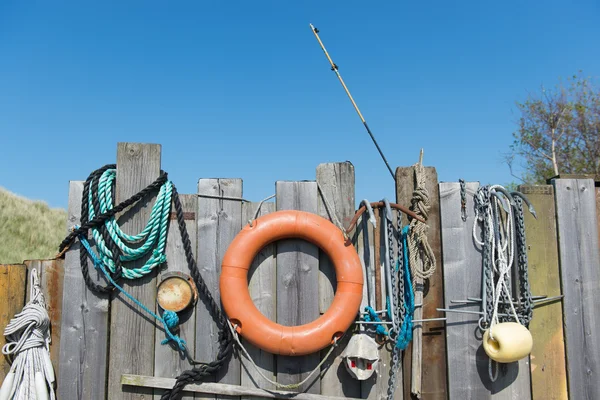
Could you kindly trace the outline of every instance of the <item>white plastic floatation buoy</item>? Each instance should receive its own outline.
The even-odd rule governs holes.
[[[486,353],[491,359],[501,363],[508,363],[520,360],[530,354],[533,344],[532,336],[529,330],[524,326],[515,322],[504,322],[495,325],[491,328],[485,331],[483,337],[483,347]],[[492,330],[490,336],[490,329]]]
[[[371,377],[376,370],[379,362],[379,357],[378,346],[374,339],[366,334],[355,334],[350,340],[343,354],[345,367],[352,377],[358,380],[365,380]]]

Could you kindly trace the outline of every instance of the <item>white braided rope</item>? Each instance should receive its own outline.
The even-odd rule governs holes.
[[[2,347],[2,353],[12,358],[13,362],[0,390],[0,400],[5,400],[56,399],[53,388],[55,380],[54,372],[50,359],[49,347],[50,341],[50,319],[46,309],[46,304],[40,287],[38,271],[34,268],[31,272],[31,285],[30,300],[20,313],[16,314],[6,327],[4,333],[8,342]]]

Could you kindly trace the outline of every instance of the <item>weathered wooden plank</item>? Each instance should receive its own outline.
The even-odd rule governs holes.
[[[518,190],[526,195],[533,205],[537,213],[537,220],[526,210],[525,215],[525,228],[528,247],[529,277],[531,292],[535,295],[557,296],[561,294],[559,270],[554,193],[552,185],[541,185],[537,186],[521,185]],[[529,329],[534,339],[531,355],[531,382],[533,399],[568,400],[565,358],[564,339],[562,321],[562,311],[561,302],[556,302],[536,307]]]
[[[276,322],[276,269],[275,244],[270,244],[261,250],[254,260],[249,272],[249,290],[251,298],[261,313],[271,320]],[[275,362],[275,356],[272,354],[254,346],[242,338],[243,343],[252,358],[265,376],[274,381],[276,377]],[[245,358],[242,358],[241,381],[242,386],[273,390],[274,386],[264,379]],[[246,222],[253,219],[256,213],[259,203],[242,203],[242,221]],[[275,210],[275,203],[262,203],[259,216],[267,215]],[[248,397],[248,399],[258,399],[255,397]]]
[[[265,390],[234,385],[215,383],[203,383],[199,384],[191,384],[186,386],[184,391],[200,393],[215,394],[222,397],[227,396],[249,396],[253,398],[266,398],[304,400],[360,400],[357,398],[352,398],[328,396],[305,393],[301,393],[273,390]],[[176,379],[157,377],[126,374],[122,376],[122,384],[128,386],[170,389],[174,384]]]
[[[576,400],[583,399],[588,400],[600,398],[600,340],[597,333],[600,329],[600,316],[598,312],[600,293],[600,260],[598,239],[594,181],[590,179],[559,179],[554,181],[561,277],[564,300],[563,304],[567,363],[567,373],[570,399]]]
[[[281,240],[277,245],[277,322],[283,325],[292,326],[304,324],[312,321],[319,317],[319,248],[307,242],[298,240]],[[276,185],[276,204],[277,210],[300,210],[314,213],[318,213],[317,198],[317,184],[313,181],[292,182],[278,181]],[[277,356],[277,382],[284,384],[299,383],[319,364],[320,358],[319,352],[304,356]],[[299,391],[320,394],[320,380],[317,373],[314,378],[300,387]]]
[[[242,198],[242,179],[227,179],[200,179],[198,183],[198,212],[197,216],[198,230],[198,264],[200,272],[217,304],[220,302],[219,278],[222,259],[230,243],[239,232],[242,226],[241,214],[242,210],[241,200],[229,200],[218,197]],[[210,313],[203,302],[199,301],[196,311],[196,359],[208,362],[214,360],[218,352],[218,330]],[[241,369],[239,360],[235,351],[228,364],[223,367],[216,375],[216,381],[239,385],[241,378]],[[206,398],[197,396],[196,398]]]
[[[28,279],[30,279],[32,267],[37,269],[40,280],[40,285],[45,299],[47,312],[50,318],[51,329],[50,357],[56,375],[56,379],[59,379],[58,373],[59,368],[61,321],[63,294],[63,288],[64,272],[62,259],[54,260],[31,260],[25,261]],[[27,281],[26,302],[30,302],[30,281]]]
[[[191,368],[189,361],[181,357],[180,353],[175,349],[174,344],[162,346],[161,342],[166,336],[163,327],[157,324],[155,335],[154,375],[161,377],[176,377],[184,371]],[[190,273],[177,220],[172,218],[170,223],[165,251],[167,259],[167,268],[158,273],[161,278],[164,273],[178,271],[189,275]],[[178,336],[185,340],[189,355],[193,357],[195,353],[195,336],[196,318],[195,307],[191,307],[179,313],[180,320]],[[190,216],[184,220],[191,243],[191,247],[195,258],[197,247],[197,224],[195,216],[197,209],[197,195],[179,195],[184,214]],[[162,391],[156,391],[153,397],[157,400],[161,398]],[[192,400],[195,396],[187,394],[182,397],[183,400]],[[158,305],[155,312],[160,313]],[[174,206],[171,211],[175,211]]]
[[[5,326],[13,319],[15,315],[21,311],[25,304],[26,282],[27,271],[25,265],[21,264],[8,264],[4,265],[0,265],[0,300],[0,329],[0,349],[6,344],[6,339],[3,334]],[[10,365],[6,357],[2,357],[0,364],[0,382],[2,382],[10,369]]]
[[[375,304],[375,294],[374,267],[375,263],[374,248],[374,230],[373,225],[368,221],[368,216],[365,215],[360,217],[353,235],[353,242],[355,245],[360,258],[363,270],[364,285],[363,288],[363,299],[361,305],[361,312],[368,305],[374,308]]]
[[[58,375],[58,398],[67,399],[94,399],[102,400],[106,398],[106,384],[107,380],[106,367],[108,351],[108,325],[109,303],[107,296],[99,295],[90,292],[87,288],[82,275],[79,254],[80,243],[77,239],[65,254],[63,287],[69,289],[63,291],[60,344],[60,350]],[[80,223],[83,182],[79,181],[71,181],[69,187],[68,218],[66,229],[66,233],[75,225]],[[90,275],[98,281],[98,274],[90,270]],[[94,268],[90,262],[90,269]]]
[[[410,352],[406,351],[404,367],[408,372],[409,380],[404,373],[406,382],[410,381],[411,385],[405,385],[405,397],[410,398],[410,390],[418,398],[429,400],[447,399],[446,388],[446,369],[444,321],[433,321],[426,324],[415,324]],[[443,266],[441,252],[439,193],[437,173],[435,167],[424,167],[424,174],[425,188],[429,194],[430,207],[427,222],[427,238],[436,259],[436,271],[424,285],[419,278],[415,287],[415,303],[424,305],[415,309],[415,319],[444,317],[443,313],[437,311],[436,308],[443,307]],[[396,202],[400,204],[411,204],[412,194],[416,186],[415,175],[415,166],[404,168],[396,168]],[[409,224],[408,219],[403,215],[403,224]],[[421,375],[411,372],[421,369]],[[417,347],[422,351],[416,352]]]
[[[599,247],[600,245],[600,186],[595,187],[596,199],[596,205],[597,223],[598,237]],[[600,183],[596,182],[597,186]]]
[[[480,185],[476,182],[466,182],[468,216],[466,221],[462,222],[460,210],[461,203],[459,182],[443,182],[439,184],[442,244],[443,251],[442,256],[444,275],[444,291],[445,307],[452,307],[451,300],[463,299],[467,297],[481,297],[481,254],[473,244],[472,229],[475,216],[473,210],[473,196]],[[478,319],[476,315],[448,312],[446,316],[446,342],[448,381],[448,399],[453,400],[482,400],[491,398],[490,392],[485,384],[488,373],[488,359],[481,345],[481,337],[477,323]],[[459,307],[464,310],[480,311],[478,305]]]
[[[120,381],[121,374],[128,373],[152,375],[154,371],[155,324],[153,319],[119,292],[115,292],[111,304],[109,374],[108,393],[112,399],[140,400],[152,395],[152,390],[129,393],[122,391]],[[124,201],[149,185],[159,176],[161,164],[161,146],[153,144],[127,143],[117,143],[116,203]],[[156,196],[149,196],[121,214],[117,219],[124,232],[134,234],[142,231],[148,220]],[[148,307],[154,307],[156,299],[156,274],[149,274],[141,278],[134,280],[123,280],[122,287],[137,300]],[[138,268],[144,265],[148,257],[127,263],[127,268]]]
[[[316,179],[319,187],[318,206],[318,214],[323,217],[328,219],[333,222],[336,218],[341,222],[344,227],[348,226],[354,215],[355,202],[354,191],[355,178],[353,165],[349,162],[343,162],[341,163],[331,163],[319,164],[316,171]],[[333,300],[335,289],[335,274],[332,263],[324,252],[319,251],[319,286],[320,312],[324,313],[330,305]],[[327,204],[333,209],[328,210]]]
[[[353,165],[349,162],[320,164],[317,168],[316,177],[319,191],[318,200],[318,214],[333,222],[337,219],[344,227],[348,226],[355,213],[355,178]],[[326,363],[322,366],[321,381],[321,395],[356,397],[360,396],[360,381],[352,378],[347,372],[343,364],[341,355],[352,335],[346,334]],[[332,302],[336,285],[336,276],[332,262],[324,252],[319,250],[319,288],[320,312],[324,313]],[[327,354],[328,349],[321,352],[321,358]]]

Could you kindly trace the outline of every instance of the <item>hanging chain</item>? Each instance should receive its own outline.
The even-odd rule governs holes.
[[[467,219],[467,214],[466,203],[467,205],[466,198],[466,187],[465,182],[463,179],[459,179],[460,186],[461,206],[461,217],[464,223]]]
[[[492,247],[489,245],[493,227],[491,226],[488,217],[487,219],[488,208],[490,204],[490,193],[489,186],[483,186],[478,189],[474,198],[476,214],[476,221],[482,222],[482,247],[482,306],[484,314],[480,323],[480,327],[483,331],[488,328],[492,318],[493,312],[494,286],[493,277],[492,256]],[[476,223],[473,227],[475,235],[475,229]]]
[[[528,262],[526,238],[525,232],[524,221],[523,200],[518,196],[514,196],[515,208],[515,214],[516,242],[519,288],[519,308],[517,312],[519,316],[520,323],[528,327],[533,315],[533,304],[529,282],[528,269]]]
[[[391,275],[392,277],[393,296],[390,296],[394,302],[395,318],[396,324],[390,333],[390,338],[395,343],[392,347],[392,357],[390,369],[390,374],[388,384],[388,400],[393,400],[396,387],[396,382],[400,364],[400,355],[401,351],[399,347],[395,345],[401,325],[404,320],[406,313],[406,308],[404,302],[405,279],[404,268],[400,265],[404,259],[403,246],[401,233],[402,229],[402,213],[398,211],[397,216],[397,228],[396,232],[397,252],[397,262],[393,264],[393,238],[391,233],[389,237],[390,244],[389,247],[390,259],[391,263],[394,267]],[[390,233],[394,232],[392,221],[388,219],[388,229]]]

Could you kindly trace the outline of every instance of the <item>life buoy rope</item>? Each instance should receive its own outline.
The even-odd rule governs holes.
[[[237,332],[252,344],[273,354],[300,356],[316,352],[326,347],[347,330],[356,318],[363,295],[363,276],[360,260],[354,246],[344,238],[343,232],[328,220],[313,213],[292,210],[275,212],[256,219],[253,225],[247,224],[233,240],[223,258],[220,280],[221,301],[228,318],[236,327]],[[248,272],[254,258],[259,251],[268,244],[279,240],[292,238],[303,239],[316,245],[330,257],[336,274],[337,288],[332,304],[324,314],[312,322],[297,326],[284,326],[270,320],[259,311],[252,301],[248,288]]]

